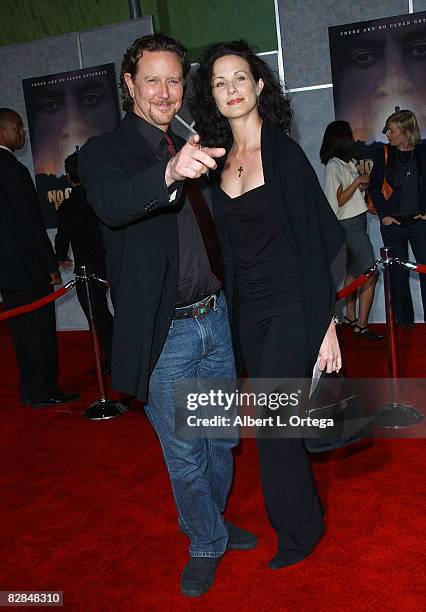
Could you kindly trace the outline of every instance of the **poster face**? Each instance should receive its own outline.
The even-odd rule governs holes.
[[[329,28],[329,37],[335,112],[336,119],[348,121],[352,128],[355,140],[366,144],[370,150],[375,148],[374,143],[388,141],[382,133],[387,117],[395,111],[395,107],[412,110],[416,114],[421,132],[422,138],[426,138],[426,11],[401,16],[343,25]]]
[[[39,196],[46,227],[56,227],[56,210],[69,192],[64,170],[64,159],[86,142],[88,138],[114,129],[118,124],[120,118],[114,68],[113,63],[64,73],[23,80],[24,93],[37,189]]]

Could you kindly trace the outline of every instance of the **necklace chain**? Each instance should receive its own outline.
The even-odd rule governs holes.
[[[411,166],[414,156],[414,148],[411,152],[411,155],[409,161],[407,162],[403,154],[400,149],[398,149],[402,163],[405,168],[405,177],[408,178],[411,174]]]

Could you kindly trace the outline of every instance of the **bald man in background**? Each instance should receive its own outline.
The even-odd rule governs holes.
[[[36,191],[28,169],[16,159],[14,152],[25,145],[25,132],[21,116],[11,109],[0,107],[0,290],[6,310],[21,306],[48,295],[53,291],[54,285],[61,282],[56,259],[53,249],[44,227]],[[64,393],[58,386],[58,361],[57,357],[55,308],[53,302],[41,308],[9,320],[19,369],[21,398],[23,402],[36,408],[61,404],[77,398],[78,393]]]

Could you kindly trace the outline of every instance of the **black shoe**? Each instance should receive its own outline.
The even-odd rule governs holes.
[[[257,545],[257,537],[250,532],[237,526],[230,522],[225,520],[224,522],[228,532],[229,538],[227,548],[229,550],[247,550],[254,549]]]
[[[345,326],[350,326],[352,327],[356,325],[358,320],[357,318],[351,319],[349,317],[345,316],[343,316],[342,323]]]
[[[216,567],[221,557],[211,558],[213,557],[191,557],[184,569],[181,576],[181,591],[184,595],[192,597],[199,597],[208,591],[214,583]]]
[[[67,393],[60,391],[61,392],[56,392],[49,397],[43,398],[37,401],[31,401],[30,403],[33,408],[45,407],[63,404],[79,398],[81,394],[77,393]]]
[[[358,336],[358,337],[366,339],[372,341],[380,340],[384,338],[384,336],[375,333],[374,331],[367,327],[362,327],[358,325],[354,325],[354,335]]]
[[[274,570],[276,570],[296,564],[305,560],[314,550],[324,534],[325,530],[324,525],[319,529],[319,533],[315,542],[310,549],[305,554],[300,551],[292,550],[286,550],[280,549],[280,545],[279,543],[277,554],[269,562],[269,567]],[[324,515],[324,509],[321,503],[320,507],[322,515]]]
[[[306,557],[300,554],[300,557],[296,556],[289,560],[286,554],[282,552],[278,551],[274,558],[269,561],[269,567],[275,570],[290,566],[298,563],[304,560]]]
[[[403,324],[405,323],[398,323],[398,324],[401,328],[402,329],[406,331],[413,331],[415,327],[415,324],[413,323]]]

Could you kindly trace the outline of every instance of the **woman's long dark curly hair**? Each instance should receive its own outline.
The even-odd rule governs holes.
[[[233,142],[232,133],[227,119],[219,113],[212,92],[212,85],[213,67],[216,60],[226,55],[236,55],[246,60],[249,65],[253,77],[256,82],[261,78],[264,85],[258,104],[260,117],[270,122],[288,133],[292,116],[289,100],[282,90],[280,83],[266,63],[256,55],[254,51],[247,42],[241,40],[215,44],[206,51],[195,74],[192,79],[192,93],[189,100],[189,108],[195,122],[194,128],[200,135],[203,146],[222,146],[229,150]]]

